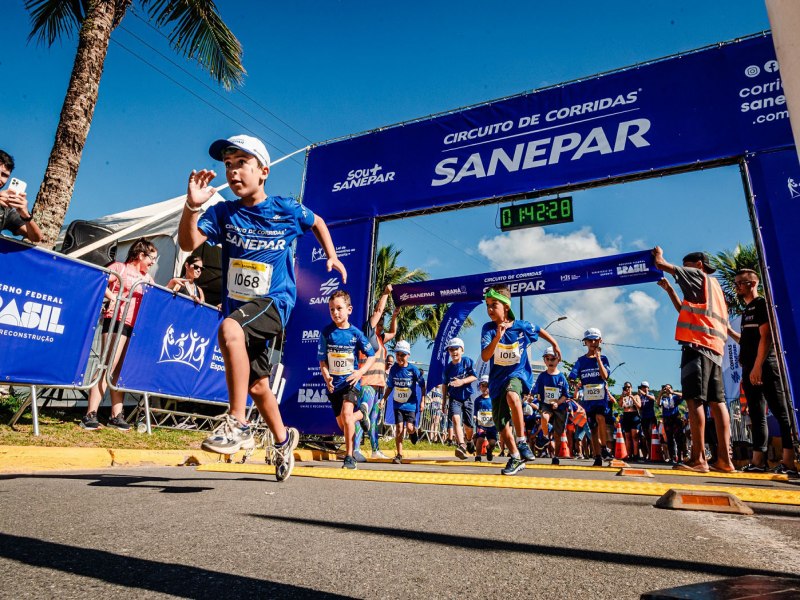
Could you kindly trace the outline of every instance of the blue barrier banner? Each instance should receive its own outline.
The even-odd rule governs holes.
[[[457,336],[462,326],[472,311],[482,303],[479,299],[467,302],[460,302],[454,303],[449,307],[444,316],[433,345],[428,374],[427,383],[430,389],[442,384],[444,365],[450,360],[446,345],[449,340]]]
[[[331,322],[327,299],[337,290],[342,289],[350,292],[353,309],[350,319],[351,324],[360,328],[366,319],[368,290],[371,267],[370,257],[372,248],[373,220],[330,226],[330,232],[338,255],[348,272],[347,284],[343,284],[339,273],[326,271],[326,255],[313,235],[304,235],[297,243],[297,301],[287,325],[283,360],[286,383],[281,408],[282,417],[287,424],[298,428],[302,433],[324,435],[340,433],[328,400],[326,387],[321,375],[317,358],[317,347],[321,330]]]
[[[800,251],[797,244],[797,228],[800,223],[800,167],[796,150],[792,150],[763,154],[747,159],[755,207],[763,242],[765,262],[768,268],[766,274],[771,292],[778,329],[789,380],[789,397],[793,399],[796,410],[800,410],[800,394],[794,394],[794,387],[800,380],[800,280],[794,270],[800,261]]]
[[[48,385],[82,385],[109,275],[96,267],[0,237],[0,381]]]
[[[483,300],[486,289],[495,284],[507,284],[513,296],[525,296],[637,284],[658,281],[663,275],[661,271],[655,268],[652,253],[648,250],[583,260],[517,269],[397,285],[393,289],[392,296],[396,305],[416,305]]]
[[[313,147],[308,153],[305,200],[330,223],[368,217],[381,216],[531,192],[740,156],[745,153],[790,146],[793,142],[780,74],[770,34],[753,37],[686,53],[626,69],[504,99],[426,119],[406,123]]]
[[[142,300],[117,383],[120,388],[213,402],[228,403],[223,356],[217,343],[217,331],[223,318],[220,312],[160,288],[144,285]]]

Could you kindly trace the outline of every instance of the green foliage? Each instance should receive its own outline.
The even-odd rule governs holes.
[[[723,250],[710,257],[712,266],[717,269],[716,276],[724,293],[730,314],[743,314],[744,304],[735,293],[735,288],[733,284],[736,272],[741,269],[752,269],[758,273],[761,280],[760,266],[756,249],[754,244],[743,244],[739,243],[734,250]],[[763,284],[759,283],[759,293],[763,293]]]

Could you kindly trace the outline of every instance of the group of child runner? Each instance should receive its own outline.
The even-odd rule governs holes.
[[[218,203],[203,211],[203,206],[216,192],[210,184],[217,174],[210,170],[193,171],[189,178],[187,198],[179,226],[178,239],[182,250],[191,252],[204,243],[222,245],[223,319],[217,339],[224,359],[230,409],[224,421],[202,444],[203,449],[229,455],[256,445],[244,412],[249,393],[275,439],[276,478],[281,482],[291,475],[300,432],[284,425],[270,382],[270,345],[281,336],[297,298],[292,243],[309,229],[315,234],[327,257],[327,271],[337,270],[346,284],[348,273],[339,259],[324,220],[293,199],[266,195],[264,187],[270,171],[270,156],[262,141],[244,134],[215,141],[208,150],[212,158],[223,162],[228,185],[239,200]],[[497,441],[510,457],[501,473],[513,476],[535,457],[526,437],[526,417],[522,398],[531,393],[538,399],[544,431],[551,423],[557,435],[564,429],[570,399],[568,379],[557,370],[562,355],[556,340],[540,327],[515,317],[508,287],[502,284],[486,289],[485,300],[489,320],[481,330],[481,360],[489,365],[489,374],[478,383],[482,394],[473,406],[471,384],[478,379],[472,359],[464,355],[464,343],[456,337],[447,344],[450,360],[444,371],[443,403],[456,431],[456,455],[463,459],[475,450],[473,437],[488,440],[487,458],[491,458]],[[409,361],[411,349],[407,341],[399,340],[394,346],[395,360],[385,377],[385,388],[372,379],[390,362],[385,345],[394,334],[397,314],[393,314],[391,332],[382,331],[382,315],[391,288],[386,289],[369,323],[368,336],[348,322],[352,309],[350,294],[340,289],[329,298],[331,322],[321,333],[318,349],[319,364],[333,411],[345,440],[344,468],[356,469],[356,424],[372,434],[371,419],[377,418],[381,394],[385,401],[393,391],[397,454],[394,462],[401,462],[405,435],[415,444],[419,436],[416,427],[419,400],[427,393],[421,371]],[[586,417],[597,434],[592,436],[595,464],[602,464],[601,441],[606,439],[606,415],[610,412],[609,362],[600,352],[601,335],[597,329],[589,329],[583,339],[588,352],[577,360],[568,378],[581,382]],[[534,382],[527,349],[541,337],[550,345],[544,353],[547,370]],[[382,456],[372,435],[373,456]],[[370,381],[362,391],[362,377]]]

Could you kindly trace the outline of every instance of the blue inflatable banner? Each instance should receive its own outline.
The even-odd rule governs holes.
[[[141,304],[116,385],[125,389],[181,397],[210,402],[228,403],[224,363],[217,341],[217,331],[223,318],[220,312],[164,289],[145,284]]]
[[[796,411],[800,409],[800,394],[796,393],[794,386],[800,382],[800,305],[800,280],[795,274],[794,269],[800,261],[800,251],[797,244],[797,228],[800,223],[800,166],[796,149],[764,154],[748,159],[748,167],[759,228],[763,241],[764,258],[769,266],[767,273],[781,343],[789,381],[789,397],[793,399]]]
[[[770,35],[759,35],[512,97],[315,146],[308,153],[305,199],[328,223],[395,214],[543,190],[719,160],[763,150],[790,146],[793,142],[779,69]]]
[[[453,303],[448,309],[443,318],[434,343],[431,356],[427,382],[430,389],[442,384],[444,367],[449,359],[446,345],[449,340],[457,336],[463,324],[467,319],[472,311],[482,303],[479,299],[474,301]]]
[[[89,354],[100,315],[100,311],[109,277],[108,273],[96,267],[17,242],[0,237],[0,369],[0,381],[46,385],[79,386],[83,384]]]
[[[396,305],[436,304],[482,300],[487,289],[496,284],[507,284],[513,296],[523,296],[555,293],[643,283],[658,281],[663,275],[661,271],[655,268],[652,253],[648,250],[556,264],[529,267],[518,269],[419,282],[394,286],[392,296]]]
[[[297,246],[297,302],[287,325],[285,345],[282,360],[286,385],[281,405],[281,412],[286,423],[296,427],[304,434],[329,435],[339,432],[327,395],[326,387],[321,375],[317,358],[317,347],[321,330],[331,322],[327,298],[337,290],[342,289],[350,293],[353,310],[349,321],[360,329],[366,319],[368,290],[371,263],[373,220],[330,226],[330,232],[338,255],[348,272],[347,284],[343,283],[338,272],[328,272],[326,268],[326,255],[313,235],[309,233],[299,240]]]

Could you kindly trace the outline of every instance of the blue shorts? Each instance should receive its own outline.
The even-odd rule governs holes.
[[[638,413],[634,412],[623,412],[621,421],[622,431],[625,433],[629,433],[635,430],[640,430],[641,424],[641,419]]]
[[[574,435],[575,438],[580,441],[587,437],[591,437],[591,431],[588,422],[581,428],[576,428]]]
[[[395,420],[395,424],[411,423],[413,426],[416,422],[416,411],[407,411],[395,408],[394,412]]]
[[[607,417],[611,415],[611,411],[609,403],[605,400],[600,400],[598,401],[588,401],[583,404],[585,410],[588,418],[588,423],[591,427],[595,427],[597,424],[597,417],[600,416],[607,420]]]
[[[458,400],[450,399],[448,405],[448,418],[452,420],[453,416],[457,415],[461,417],[462,424],[467,427],[473,428],[474,424],[473,414],[474,412],[474,403],[472,399],[462,400]]]
[[[496,441],[498,439],[498,435],[496,427],[480,427],[477,428],[476,437],[484,437],[488,440],[492,440]]]

